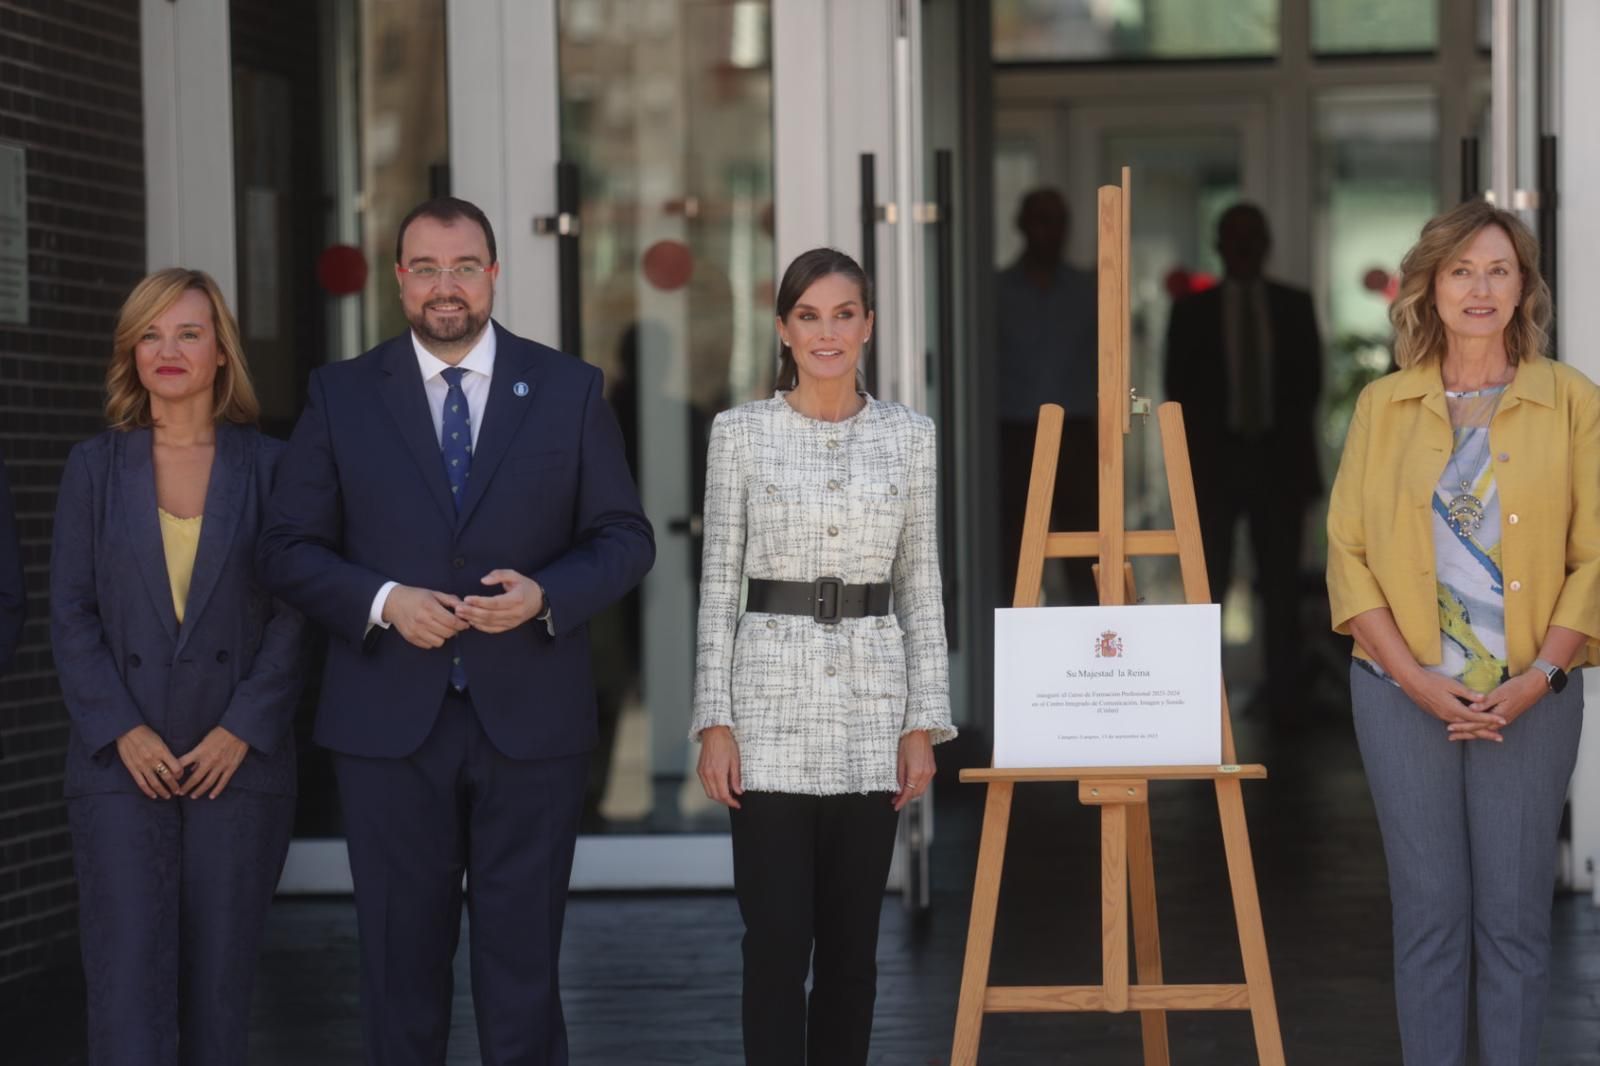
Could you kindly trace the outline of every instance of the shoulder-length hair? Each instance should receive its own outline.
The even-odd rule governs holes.
[[[835,249],[823,247],[810,250],[796,257],[785,271],[776,294],[776,315],[779,320],[787,321],[789,315],[811,285],[825,277],[837,274],[848,278],[858,286],[864,314],[873,311],[873,294],[870,280],[858,262],[846,253]],[[798,382],[798,370],[792,350],[780,341],[780,363],[776,389],[783,391],[793,390]],[[858,379],[862,370],[858,367]]]
[[[1524,359],[1547,353],[1552,297],[1539,269],[1539,252],[1536,238],[1515,214],[1478,199],[1460,205],[1430,220],[1423,228],[1419,239],[1402,260],[1400,287],[1388,313],[1396,332],[1395,361],[1402,370],[1444,356],[1447,345],[1446,331],[1435,302],[1435,280],[1440,270],[1459,258],[1479,232],[1489,226],[1497,226],[1506,234],[1515,250],[1522,279],[1521,299],[1503,335],[1508,361],[1514,366]]]
[[[209,302],[218,350],[223,358],[213,384],[213,419],[254,426],[260,418],[260,405],[251,380],[236,321],[214,279],[203,271],[169,267],[151,274],[138,283],[121,306],[115,330],[111,360],[107,370],[105,411],[108,424],[114,429],[129,430],[153,425],[150,396],[139,377],[135,349],[146,329],[188,291],[203,293]]]

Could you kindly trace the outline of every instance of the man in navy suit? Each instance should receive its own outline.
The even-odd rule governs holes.
[[[483,1061],[501,1066],[562,1066],[569,1060],[558,989],[558,953],[588,757],[597,735],[586,622],[637,584],[654,561],[654,545],[596,369],[490,322],[498,266],[492,228],[478,207],[445,197],[421,204],[401,223],[395,271],[411,330],[348,362],[325,365],[311,376],[308,401],[283,460],[258,558],[265,582],[327,629],[329,648],[314,737],[335,754],[361,937],[363,1032],[372,1066],[440,1066],[445,1056],[465,873],[474,999]]]

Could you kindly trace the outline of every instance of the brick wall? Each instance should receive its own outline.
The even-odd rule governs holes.
[[[19,978],[76,957],[75,891],[60,783],[67,724],[48,646],[46,589],[50,526],[61,469],[70,446],[100,429],[101,384],[116,310],[145,263],[139,0],[0,0],[0,141],[23,145],[27,153],[30,319],[26,325],[0,324],[0,451],[6,459],[17,507],[30,595],[29,623],[13,671],[0,681],[0,993]]]

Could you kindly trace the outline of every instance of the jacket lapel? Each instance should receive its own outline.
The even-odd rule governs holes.
[[[495,324],[497,333],[495,362],[483,422],[473,454],[467,495],[460,512],[458,527],[464,527],[486,491],[489,483],[532,405],[538,385],[536,364],[527,345]],[[519,384],[527,387],[519,391]]]
[[[448,523],[454,526],[456,517],[426,395],[413,348],[410,333],[406,333],[391,341],[382,361],[383,379],[379,390],[400,436],[419,468],[430,495]]]
[[[176,640],[178,626],[160,527],[152,455],[153,431],[147,428],[140,428],[118,436],[123,494],[122,512],[139,573],[150,596],[155,613],[170,640]]]
[[[222,574],[239,523],[243,493],[250,481],[257,438],[239,427],[225,422],[218,425],[215,452],[208,482],[199,542],[184,614],[190,624],[201,616]],[[195,627],[185,623],[178,631],[178,649],[182,648]]]

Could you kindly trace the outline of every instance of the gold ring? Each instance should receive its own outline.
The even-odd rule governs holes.
[[[154,772],[161,777],[165,777],[170,772],[164,763],[158,762],[154,768]]]

